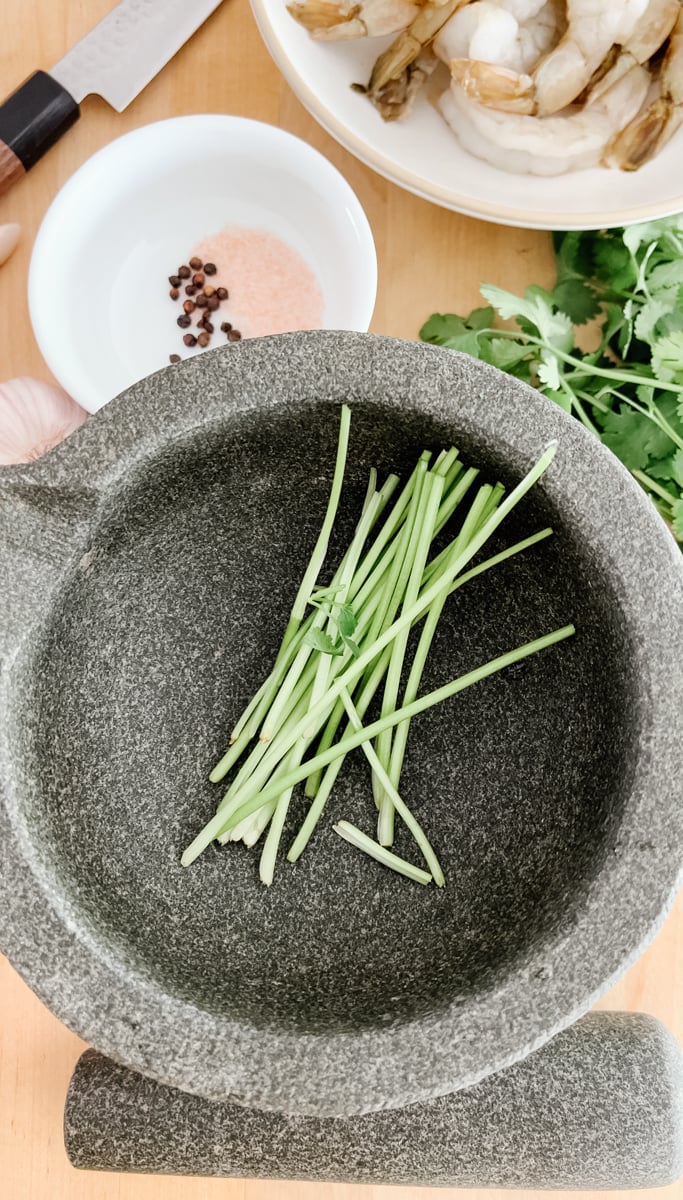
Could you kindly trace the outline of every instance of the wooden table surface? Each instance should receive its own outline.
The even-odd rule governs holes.
[[[375,332],[414,338],[424,318],[435,310],[466,310],[477,302],[479,281],[487,280],[515,290],[552,277],[550,241],[548,234],[493,226],[441,210],[400,190],[354,160],[315,124],[289,90],[262,46],[246,0],[228,0],[122,116],[95,97],[85,102],[82,120],[12,193],[0,200],[0,222],[19,221],[24,229],[20,248],[0,273],[4,318],[0,335],[0,379],[26,374],[49,379],[31,331],[26,302],[26,275],[34,235],[50,201],[75,169],[98,148],[129,129],[172,115],[196,112],[224,112],[254,117],[290,130],[322,151],[343,172],[363,203],[374,232],[379,256],[379,294],[372,327]],[[0,962],[0,1193],[10,1200],[199,1200],[404,1200],[409,1196],[496,1200],[497,1194],[313,1184],[173,1179],[74,1172],[67,1162],[62,1143],[62,1112],[69,1075],[83,1047],[38,1001],[5,961]],[[35,68],[52,64],[110,8],[113,0],[26,0],[5,10],[0,45],[0,94],[6,94]],[[657,1016],[683,1040],[683,902],[679,902],[651,948],[605,1000],[602,1006],[647,1011]],[[683,1184],[643,1195],[683,1199]]]

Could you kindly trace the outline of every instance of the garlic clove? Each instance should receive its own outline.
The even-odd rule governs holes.
[[[21,226],[15,223],[0,225],[0,265],[2,265],[12,254],[18,243],[21,231]]]
[[[26,377],[19,377],[0,384],[0,464],[5,465],[30,462],[40,457],[85,422],[88,414],[59,387]]]

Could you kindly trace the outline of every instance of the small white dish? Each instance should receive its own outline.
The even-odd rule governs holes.
[[[375,58],[392,42],[392,37],[330,42],[316,40],[288,13],[285,0],[251,0],[254,16],[271,55],[301,102],[329,133],[360,160],[400,186],[443,207],[502,224],[545,229],[606,228],[670,215],[683,210],[683,129],[679,131],[657,157],[635,173],[597,168],[552,177],[512,174],[471,156],[460,144],[434,105],[433,88],[426,88],[417,98],[412,112],[403,120],[385,123],[366,97],[351,90],[351,83],[367,83]]]
[[[264,229],[285,241],[301,255],[319,282],[324,304],[323,328],[368,331],[376,297],[377,265],[372,231],[357,197],[338,171],[323,156],[296,137],[268,124],[226,115],[195,115],[158,122],[124,135],[94,155],[69,179],[48,210],[35,241],[29,275],[29,309],[35,335],[47,365],[68,393],[92,413],[132,383],[166,365],[173,351],[186,355],[175,320],[180,311],[169,298],[168,279],[200,240],[229,226]]]

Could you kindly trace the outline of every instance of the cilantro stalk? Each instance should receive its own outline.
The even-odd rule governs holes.
[[[417,599],[433,536],[443,489],[443,477],[434,472],[426,472],[415,517],[414,534],[410,551],[405,558],[402,572],[396,585],[403,611],[410,608]],[[382,716],[396,708],[410,631],[408,623],[394,639],[387,671],[382,704]],[[393,845],[394,821],[394,803],[377,771],[373,770],[373,791],[379,810],[377,838],[381,845],[389,846]],[[391,732],[387,731],[378,738],[376,745],[376,756],[386,776],[391,750]]]
[[[551,445],[507,498],[501,485],[479,487],[459,530],[442,551],[433,556],[433,544],[471,488],[478,471],[464,467],[454,447],[440,451],[430,468],[432,453],[425,451],[391,507],[389,502],[400,481],[392,475],[378,491],[376,471],[372,471],[354,535],[328,585],[315,584],[339,502],[349,438],[348,415],[343,410],[334,476],[321,536],[304,575],[311,583],[304,612],[289,623],[273,669],[238,723],[234,742],[211,775],[217,781],[238,767],[214,815],[181,858],[186,866],[213,840],[255,843],[265,834],[259,871],[263,883],[271,884],[295,785],[308,779],[309,811],[286,857],[294,862],[303,851],[323,811],[347,752],[361,745],[369,761],[379,809],[378,842],[392,842],[395,811],[415,841],[431,874],[427,875],[441,887],[445,881],[435,850],[398,789],[410,718],[494,672],[569,635],[570,626],[509,653],[424,698],[417,694],[432,639],[448,596],[468,580],[541,540],[551,532],[546,529],[472,567],[469,563],[552,461],[556,446]],[[366,728],[362,725],[374,696],[384,687],[380,717]],[[406,662],[411,628],[424,622],[412,664]],[[262,737],[253,744],[257,718],[263,718]],[[380,845],[380,861],[392,866],[392,856]]]
[[[296,861],[305,848],[322,814],[344,760],[344,754],[332,761],[322,775],[322,768],[311,772],[307,779],[323,777],[312,794],[314,798],[311,806],[287,857],[292,862]],[[552,529],[546,528],[502,551],[457,578],[450,589],[449,595],[472,579],[516,554],[530,548],[552,534]],[[356,706],[360,719],[363,719],[381,683],[389,661],[390,651],[388,647],[377,661],[372,672],[365,682]],[[335,710],[336,721],[330,732],[318,745],[318,754],[322,754],[332,745],[344,712],[344,706],[340,700],[339,708]],[[405,729],[407,734],[409,720],[397,727],[395,737]],[[427,610],[428,621],[435,606]],[[404,695],[404,704],[410,702]]]
[[[351,734],[325,752],[295,768],[284,772],[281,778],[266,786],[258,793],[245,798],[243,804],[227,822],[220,812],[208,823],[183,854],[181,861],[184,866],[190,865],[216,837],[236,825],[248,815],[280,795],[283,789],[293,786],[305,779],[310,770],[327,765],[340,755],[347,754],[353,749],[374,738],[380,733],[420,714],[500,671],[573,635],[575,631],[574,625],[567,625],[495,658],[426,695]]]

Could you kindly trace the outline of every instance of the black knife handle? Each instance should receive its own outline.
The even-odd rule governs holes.
[[[0,107],[0,194],[6,191],[25,174],[80,116],[79,106],[69,93],[51,75],[38,70],[16,89]]]

